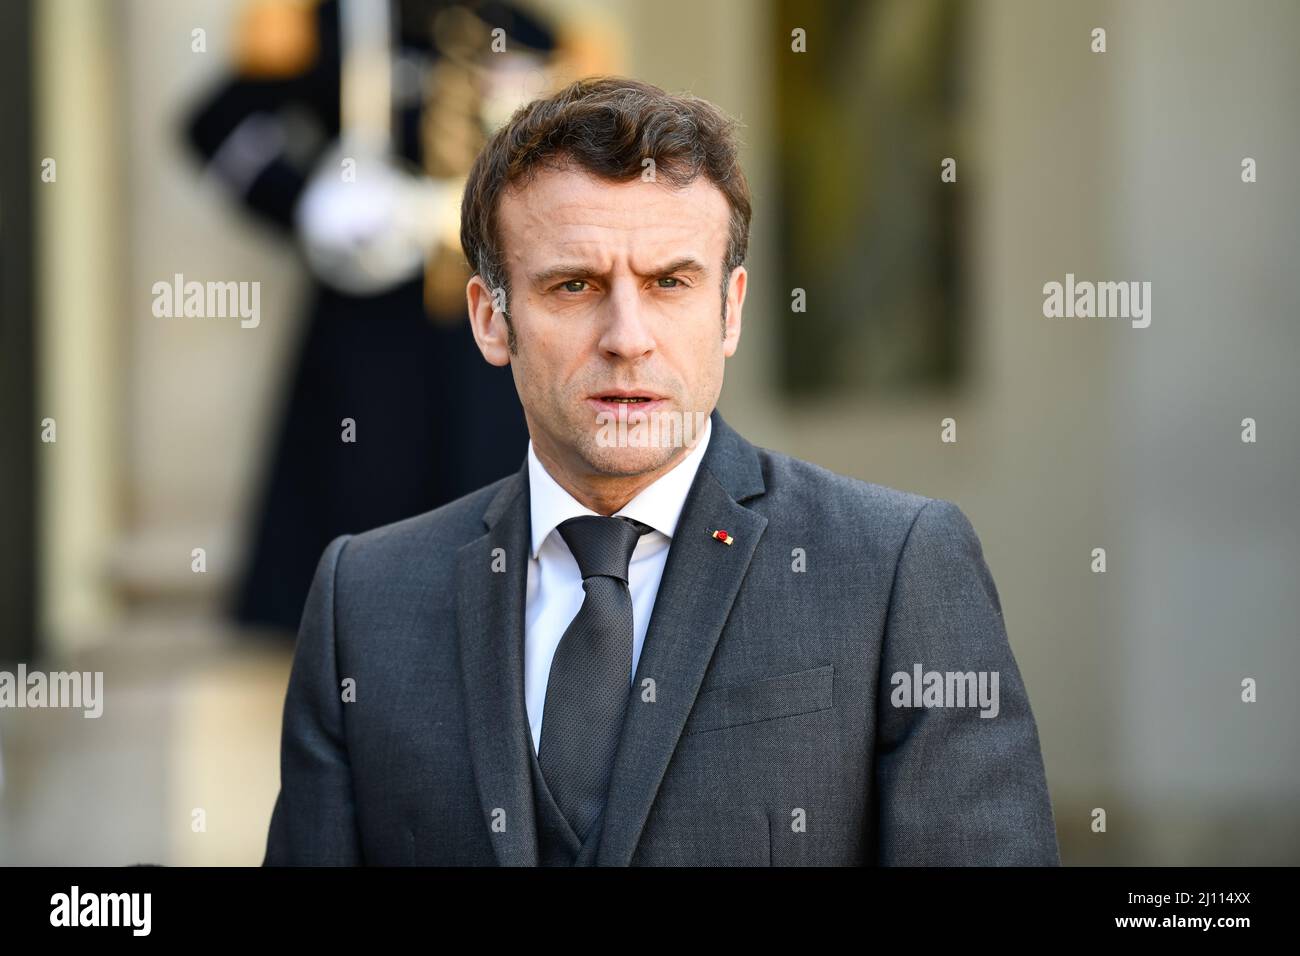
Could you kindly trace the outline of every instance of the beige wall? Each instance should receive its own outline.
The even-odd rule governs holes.
[[[36,155],[32,157],[37,241],[37,417],[54,419],[56,442],[40,444],[37,459],[40,511],[38,522],[41,561],[38,612],[40,631],[55,636],[54,652],[67,653],[93,642],[116,613],[116,601],[103,580],[103,562],[117,532],[124,457],[118,419],[122,369],[130,354],[123,342],[119,295],[125,254],[117,235],[123,212],[120,191],[105,186],[119,182],[122,175],[114,93],[118,76],[115,39],[108,7],[71,0],[52,0],[34,7]],[[46,158],[54,161],[55,180],[42,182],[38,175]]]

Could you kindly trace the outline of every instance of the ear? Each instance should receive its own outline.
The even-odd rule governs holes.
[[[495,366],[509,365],[508,332],[504,314],[499,306],[504,304],[504,292],[500,291],[500,300],[477,273],[468,281],[466,289],[469,320],[476,343],[487,362]]]
[[[725,332],[723,342],[723,352],[725,357],[730,358],[737,350],[740,338],[742,325],[742,315],[747,283],[747,270],[742,266],[738,266],[732,273],[729,281],[726,302],[726,313]]]

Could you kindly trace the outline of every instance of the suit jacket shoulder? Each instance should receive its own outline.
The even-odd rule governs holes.
[[[777,533],[793,541],[815,542],[823,551],[829,548],[835,561],[862,562],[876,568],[893,568],[899,563],[904,546],[915,529],[925,533],[932,529],[942,538],[955,534],[949,520],[970,526],[963,513],[954,503],[843,475],[811,462],[755,445],[762,470],[766,493],[752,505],[770,517],[766,534]]]
[[[443,559],[453,561],[457,550],[483,533],[484,514],[499,494],[518,479],[518,475],[509,475],[432,510],[360,533],[349,536],[340,563],[351,587],[363,586],[368,583],[390,582],[394,573],[401,574],[402,567],[409,568],[416,577]]]

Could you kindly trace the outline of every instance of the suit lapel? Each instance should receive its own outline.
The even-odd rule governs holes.
[[[710,441],[687,496],[669,552],[640,658],[613,770],[596,861],[597,865],[629,866],[659,787],[767,520],[739,503],[765,490],[755,449],[728,426],[714,410]],[[643,681],[653,679],[657,691],[654,704],[641,701]],[[730,546],[710,537],[710,531],[725,529],[735,540]]]
[[[531,520],[526,458],[521,470],[505,482],[482,517],[489,531],[458,550],[456,576],[458,637],[470,752],[485,820],[490,826],[504,814],[504,830],[489,833],[499,863],[504,866],[538,866],[538,851],[534,802],[530,772],[532,747],[524,697],[523,664],[525,594]],[[494,560],[503,555],[503,572],[493,571]]]

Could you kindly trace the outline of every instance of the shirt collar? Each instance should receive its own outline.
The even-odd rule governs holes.
[[[711,436],[711,419],[706,417],[705,429],[692,450],[669,471],[645,488],[615,514],[631,517],[672,538],[687,496]],[[544,541],[559,524],[572,517],[597,514],[581,504],[551,476],[536,456],[531,438],[527,451],[532,532],[531,556],[536,559]]]

